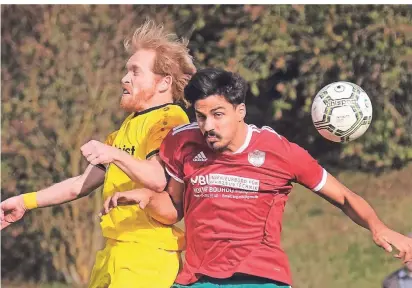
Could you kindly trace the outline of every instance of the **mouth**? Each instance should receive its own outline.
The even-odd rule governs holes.
[[[206,137],[206,140],[211,143],[217,142],[219,139],[217,137],[213,136],[210,136]]]
[[[126,95],[130,95],[130,93],[128,89],[124,88],[123,88],[122,92],[122,96]]]

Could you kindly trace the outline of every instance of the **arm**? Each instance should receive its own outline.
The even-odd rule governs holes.
[[[32,193],[15,196],[1,202],[0,207],[1,229],[2,229],[22,218],[27,210],[39,207],[44,207],[61,204],[67,202],[83,197],[91,193],[95,189],[103,184],[105,175],[104,171],[92,165],[89,165],[83,174],[79,176],[73,177],[36,192]]]
[[[384,223],[380,220],[373,209],[363,198],[351,191],[330,174],[328,172],[325,184],[317,193],[320,196],[332,204],[340,209],[357,224],[369,230],[373,233],[385,227]]]
[[[94,190],[102,185],[104,181],[105,172],[101,169],[92,165],[88,165],[88,166],[82,175],[71,178],[68,179],[44,189],[40,190],[36,193],[37,207],[46,207],[60,204],[72,201],[76,199],[81,198],[90,194]]]
[[[106,145],[98,141],[92,140],[81,147],[81,151],[90,163],[94,165],[112,163],[120,168],[124,172],[135,182],[139,182],[145,187],[157,192],[163,192],[167,184],[167,180],[165,175],[163,166],[158,155],[160,147],[167,134],[174,128],[180,125],[190,123],[186,114],[179,106],[172,106],[157,115],[159,117],[148,117],[146,128],[148,131],[138,149],[144,153],[146,160],[139,160],[128,153],[112,146],[113,141],[106,141]],[[171,144],[171,148],[176,146]]]
[[[173,179],[171,179],[168,185],[167,190],[160,193],[144,188],[123,192],[118,192],[116,193],[105,201],[101,214],[107,214],[112,209],[120,205],[133,205],[137,204],[148,213],[151,217],[164,224],[169,225],[175,224],[183,218],[183,201],[184,184],[180,183]]]
[[[400,251],[395,257],[402,258],[405,262],[412,261],[412,239],[411,239],[388,228],[378,217],[373,209],[363,198],[356,194],[346,187],[331,175],[327,174],[325,185],[317,192],[320,196],[339,208],[357,224],[371,231],[374,242],[379,246],[383,248],[388,252],[392,251],[391,244]]]
[[[167,182],[166,176],[162,165],[159,156],[157,155],[152,156],[149,160],[137,160],[132,156],[124,152],[119,150],[113,159],[113,163],[117,166],[123,171],[135,182],[140,182],[146,187],[157,192],[161,192],[165,189]]]
[[[374,242],[388,252],[392,252],[392,245],[400,252],[394,257],[401,258],[406,262],[412,260],[412,239],[398,233],[390,229],[380,220],[371,206],[361,197],[350,190],[323,169],[314,158],[313,159],[307,151],[295,144],[284,141],[285,146],[288,147],[287,153],[289,162],[289,168],[295,181],[318,193],[318,195],[325,199],[340,209],[356,223],[365,228],[371,231]]]
[[[139,160],[125,152],[112,146],[104,144],[93,139],[81,147],[82,153],[92,165],[105,164],[113,163],[129,176],[129,178],[135,182],[141,183],[146,187],[154,191],[159,192],[164,191],[167,181],[162,164],[157,154],[146,160]]]

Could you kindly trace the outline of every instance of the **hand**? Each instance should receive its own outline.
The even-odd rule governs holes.
[[[152,197],[152,191],[145,189],[138,189],[140,190],[135,190],[123,192],[117,192],[111,196],[106,199],[103,206],[104,206],[99,215],[101,216],[107,214],[111,210],[119,205],[129,205],[138,204],[141,209],[145,209],[149,203]]]
[[[0,203],[0,213],[1,225],[0,230],[1,230],[5,228],[11,224],[21,219],[24,215],[27,210],[25,207],[23,197],[22,195],[18,195],[20,196],[15,196],[8,199]]]
[[[95,140],[91,140],[85,144],[81,147],[81,151],[83,155],[87,160],[90,164],[94,165],[103,164],[108,164],[114,161],[117,154],[120,150],[112,146],[110,146]]]
[[[393,246],[400,252],[393,256],[397,258],[402,259],[404,263],[412,261],[412,238],[407,237],[390,229],[385,227],[385,228],[373,233],[373,239],[376,244],[384,249],[388,252],[392,252],[392,246]]]

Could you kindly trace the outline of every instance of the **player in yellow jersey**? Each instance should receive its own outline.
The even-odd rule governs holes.
[[[196,70],[187,49],[187,42],[179,40],[176,35],[167,33],[161,26],[147,20],[144,25],[137,29],[131,38],[124,43],[131,56],[126,65],[127,72],[122,81],[123,92],[120,104],[121,108],[130,113],[119,129],[109,135],[104,143],[93,140],[82,146],[81,151],[90,164],[83,174],[66,180],[44,189],[10,198],[2,202],[0,212],[2,229],[23,217],[26,211],[34,208],[56,205],[84,197],[103,184],[103,195],[106,200],[115,193],[142,187],[142,193],[156,191],[151,199],[151,203],[142,209],[137,204],[118,207],[102,217],[101,224],[103,235],[106,239],[106,247],[97,253],[94,267],[91,276],[89,288],[104,287],[118,288],[129,287],[155,288],[171,287],[179,270],[180,251],[183,247],[183,232],[171,225],[175,217],[173,209],[158,209],[157,203],[170,196],[165,192],[166,180],[159,182],[153,181],[158,173],[164,173],[163,168],[159,165],[158,150],[163,139],[173,127],[189,122],[184,110],[174,103],[184,101],[183,88]]]

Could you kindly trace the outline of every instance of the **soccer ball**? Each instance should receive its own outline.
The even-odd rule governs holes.
[[[313,123],[318,132],[325,138],[331,141],[345,143],[353,140],[364,134],[370,125],[372,118],[372,105],[368,96],[364,90],[356,84],[340,81],[328,85],[321,89],[316,95],[312,104],[311,113]]]

